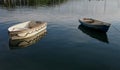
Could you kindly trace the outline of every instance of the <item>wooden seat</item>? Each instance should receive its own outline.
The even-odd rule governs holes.
[[[83,22],[84,21],[88,23],[94,23],[94,20],[90,18],[83,18]]]

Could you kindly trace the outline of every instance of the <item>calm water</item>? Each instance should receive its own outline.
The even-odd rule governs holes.
[[[16,2],[8,2],[4,2],[0,0],[0,53],[0,70],[120,70],[120,19],[120,0],[23,0]],[[17,45],[11,46],[11,42],[9,39],[7,30],[9,26],[16,24],[20,22],[28,21],[29,20],[40,20],[48,22],[47,34],[46,32],[41,35],[43,36],[38,36],[31,39],[29,39],[25,41],[30,41],[29,44],[21,45]],[[89,17],[101,20],[112,24],[108,32],[107,33],[103,33],[93,32],[92,31],[85,28],[81,27],[79,22],[78,21],[79,18],[83,18],[84,17]]]

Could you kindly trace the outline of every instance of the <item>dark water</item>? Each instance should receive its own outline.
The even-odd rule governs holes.
[[[120,70],[120,43],[119,45],[120,39],[120,1],[118,0],[22,0],[18,1],[20,0],[14,1],[16,0],[3,2],[4,1],[0,0],[0,70]],[[29,20],[40,20],[48,22],[48,24],[47,33],[41,35],[43,36],[37,36],[33,38],[25,40],[25,41],[26,42],[21,44],[21,40],[18,46],[18,44],[12,45],[10,43],[8,34],[7,30],[9,26],[16,24],[20,22],[28,21]],[[83,18],[84,17],[89,17],[104,21],[112,24],[108,32],[106,33],[93,32],[90,30],[80,26],[80,24],[78,21],[79,18]],[[13,47],[10,46],[15,46]]]

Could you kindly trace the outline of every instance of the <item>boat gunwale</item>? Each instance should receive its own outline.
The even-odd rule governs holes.
[[[80,22],[82,22],[82,24],[87,24],[93,26],[110,26],[112,24],[105,22],[99,20],[93,19],[91,19],[95,21],[92,23],[87,22],[82,19],[79,19]],[[99,24],[98,25],[98,23],[99,23]]]

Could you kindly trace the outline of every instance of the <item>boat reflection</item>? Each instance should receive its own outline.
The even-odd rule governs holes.
[[[24,48],[36,43],[37,42],[46,35],[47,30],[43,30],[43,31],[37,34],[32,37],[24,39],[14,40],[9,40],[9,48],[11,49]]]
[[[84,27],[86,26],[80,25],[79,25],[78,29],[79,29],[84,33],[90,36],[91,37],[96,39],[102,42],[109,43],[108,38],[106,32],[103,32],[92,29]]]

